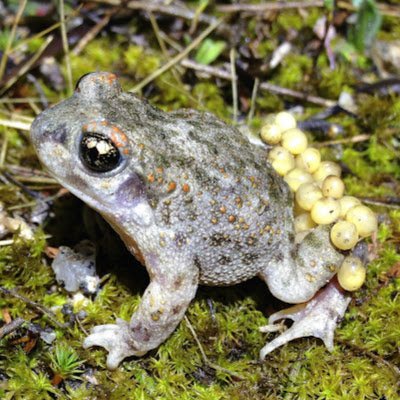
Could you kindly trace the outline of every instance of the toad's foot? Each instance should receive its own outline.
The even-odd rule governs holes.
[[[121,361],[125,358],[131,356],[143,356],[148,350],[140,350],[130,334],[128,322],[121,319],[117,319],[116,324],[112,324],[100,325],[93,328],[90,335],[84,340],[83,345],[84,348],[88,348],[94,346],[104,347],[109,353],[107,359],[107,369],[116,369]]]
[[[273,314],[269,319],[270,325],[260,327],[260,332],[269,332],[273,329],[275,321],[288,318],[294,321],[293,325],[279,336],[270,342],[261,349],[260,354],[261,359],[281,345],[285,344],[294,339],[309,336],[317,337],[323,340],[329,351],[333,351],[333,340],[334,332],[339,318],[342,318],[351,299],[344,294],[338,286],[336,280],[330,282],[327,286],[317,293],[309,302],[297,305]]]

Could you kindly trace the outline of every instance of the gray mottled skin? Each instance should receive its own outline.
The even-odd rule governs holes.
[[[131,94],[122,92],[114,74],[96,73],[82,77],[73,96],[40,114],[33,123],[31,133],[33,143],[42,162],[62,184],[92,207],[100,212],[119,234],[129,249],[146,267],[151,280],[140,305],[129,323],[119,320],[114,324],[97,326],[86,340],[84,346],[101,345],[109,351],[107,366],[114,369],[123,358],[132,355],[139,356],[156,347],[170,335],[182,318],[199,285],[231,285],[258,275],[265,280],[272,293],[281,300],[292,303],[306,302],[330,280],[343,257],[330,245],[328,229],[320,227],[307,236],[299,246],[294,245],[292,206],[292,196],[287,186],[266,161],[266,149],[252,145],[238,130],[224,123],[211,114],[188,110],[166,113]],[[90,172],[79,157],[79,145],[83,130],[101,132],[118,144],[124,160],[114,171],[104,173]]]

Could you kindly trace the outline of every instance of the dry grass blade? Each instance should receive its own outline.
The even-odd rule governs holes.
[[[194,338],[199,349],[204,363],[209,367],[215,370],[226,374],[229,375],[238,380],[242,380],[246,379],[244,377],[214,363],[209,360],[195,331],[192,325],[187,317],[185,316],[184,318],[187,325],[193,337]]]
[[[20,294],[14,289],[7,289],[0,286],[0,292],[5,296],[11,296],[18,299],[22,301],[29,306],[42,314],[46,315],[53,324],[54,325],[62,329],[67,327],[67,325],[60,323],[55,315],[52,311],[41,305]]]
[[[116,9],[112,9],[105,13],[104,17],[91,29],[82,37],[72,51],[72,54],[76,56],[80,54],[82,50],[86,47],[86,45],[96,37],[104,27],[108,24],[110,20],[112,15],[118,10]]]
[[[235,50],[231,48],[230,55],[230,63],[232,91],[233,113],[233,120],[234,124],[236,124],[238,119],[238,95],[237,82],[237,78],[235,64]]]
[[[64,1],[60,0],[59,3],[59,8],[60,20],[61,24],[60,27],[62,42],[65,58],[67,78],[69,92],[71,95],[73,91],[72,74],[70,59],[69,54],[69,49],[67,33],[66,29],[66,25],[64,5]]]
[[[13,25],[7,42],[6,47],[0,62],[0,81],[2,80],[6,67],[9,53],[11,49],[16,33],[16,31],[17,27],[27,3],[27,0],[21,0],[20,3],[18,11],[15,17]]]
[[[0,126],[4,126],[4,127],[16,129],[26,131],[30,131],[31,123],[21,122],[23,121],[4,120],[0,119]]]
[[[255,78],[252,92],[250,108],[247,118],[248,123],[251,123],[252,120],[255,112],[255,108],[257,96],[259,85],[260,83],[259,78]]]
[[[171,60],[155,71],[129,91],[135,93],[136,93],[148,84],[171,68],[173,66],[178,63],[184,58],[195,48],[214,30],[221,24],[222,20],[218,20],[206,29],[188,46],[180,53],[175,56]]]
[[[53,37],[49,36],[34,55],[31,59],[26,62],[26,64],[19,69],[18,74],[12,77],[6,82],[4,86],[0,92],[0,95],[3,95],[6,91],[12,87],[19,78],[26,74],[35,63],[41,56],[49,44],[53,39]]]
[[[160,33],[160,29],[156,20],[154,17],[153,13],[150,12],[149,15],[150,20],[155,35],[158,43],[163,54],[166,59],[170,58],[168,51],[165,45],[165,43]],[[182,87],[182,82],[180,78],[179,73],[175,67],[174,66],[171,70],[171,71],[177,83]]]

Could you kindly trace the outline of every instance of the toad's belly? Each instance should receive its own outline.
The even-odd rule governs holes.
[[[235,235],[211,233],[205,242],[201,252],[195,252],[194,258],[194,262],[200,271],[200,283],[209,286],[224,286],[236,284],[252,278],[262,271],[266,265],[271,254],[276,254],[280,251],[281,243],[287,241],[286,233],[270,224],[265,224],[256,232],[245,232],[247,234]],[[267,230],[261,234],[261,230]]]

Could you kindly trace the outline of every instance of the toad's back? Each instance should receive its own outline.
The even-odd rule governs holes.
[[[129,93],[123,92],[113,74],[99,73],[84,77],[77,85],[77,89],[72,97],[45,111],[35,121],[32,128],[32,138],[42,160],[62,184],[102,214],[122,237],[130,250],[147,265],[148,260],[186,260],[200,269],[200,282],[211,285],[228,285],[248,279],[260,272],[271,258],[278,258],[287,247],[288,235],[292,233],[292,197],[286,184],[272,169],[266,161],[266,150],[250,143],[237,129],[222,122],[211,114],[188,110],[166,113],[150,105],[145,101]]]
[[[188,110],[165,114],[158,111],[153,117],[149,116],[153,110],[150,106],[147,115],[153,124],[146,126],[152,130],[145,134],[146,141],[140,145],[141,151],[138,157],[143,172],[141,178],[145,182],[148,199],[160,224],[171,229],[174,233],[173,242],[162,236],[158,239],[160,246],[175,246],[190,253],[201,272],[200,278],[202,283],[210,285],[220,285],[236,283],[252,277],[262,270],[271,255],[283,251],[289,232],[293,232],[292,219],[292,198],[285,183],[271,168],[266,160],[266,149],[252,144],[236,129],[223,123],[211,114]]]

